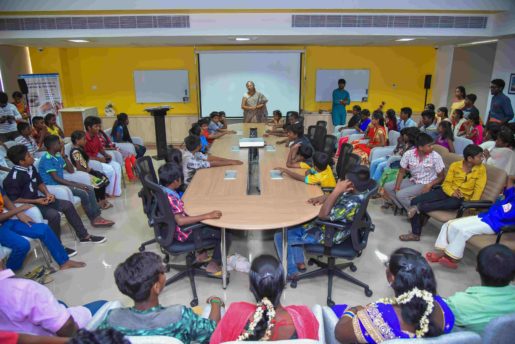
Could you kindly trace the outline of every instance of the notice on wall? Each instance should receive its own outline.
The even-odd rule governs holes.
[[[63,108],[62,96],[59,79],[59,74],[55,73],[51,74],[29,74],[19,75],[20,78],[25,80],[28,88],[28,96],[27,94],[29,109],[30,117],[39,116],[44,116],[49,113],[58,114],[59,109]]]

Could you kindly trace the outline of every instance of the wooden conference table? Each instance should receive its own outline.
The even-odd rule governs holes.
[[[215,210],[219,210],[223,213],[220,219],[202,221],[204,223],[221,229],[221,237],[223,272],[223,289],[227,287],[227,252],[225,242],[225,233],[226,229],[250,231],[257,230],[272,230],[281,228],[283,237],[283,257],[282,262],[286,276],[287,269],[286,228],[304,223],[316,217],[320,208],[307,203],[307,199],[323,195],[320,187],[303,183],[286,176],[281,180],[272,180],[269,171],[277,167],[286,167],[287,154],[289,149],[284,145],[276,145],[277,137],[264,138],[267,145],[275,145],[276,151],[267,151],[263,148],[259,148],[259,165],[260,195],[247,195],[248,157],[248,149],[243,148],[234,152],[232,147],[237,146],[241,137],[248,137],[250,128],[258,128],[258,138],[262,136],[267,126],[255,123],[230,125],[229,129],[238,131],[238,134],[228,134],[219,139],[215,140],[210,150],[212,155],[244,161],[242,165],[220,167],[197,170],[183,197],[186,212],[191,216],[205,213]],[[237,170],[236,180],[224,180],[225,170]]]

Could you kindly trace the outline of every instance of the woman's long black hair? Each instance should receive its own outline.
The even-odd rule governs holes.
[[[253,260],[249,274],[250,285],[250,289],[254,296],[257,302],[261,302],[264,298],[268,298],[275,308],[280,305],[280,299],[285,286],[283,269],[279,261],[274,257],[270,255],[261,255]],[[268,312],[265,310],[263,317],[256,327],[253,334],[246,340],[259,340],[264,336],[270,320],[268,316]]]
[[[396,298],[397,297],[416,288],[427,291],[436,296],[437,284],[433,271],[425,259],[418,251],[408,248],[400,248],[395,251],[391,255],[388,268],[395,278],[392,285]],[[420,321],[428,305],[422,298],[414,297],[411,301],[405,304],[400,304],[401,314],[403,320],[407,323],[414,326],[416,330],[420,329]],[[436,306],[431,314],[428,318],[429,321],[428,332],[423,336],[428,337],[433,337],[441,335],[443,331],[437,327],[432,319]]]
[[[454,141],[454,133],[453,131],[451,122],[443,120],[438,124],[444,129],[442,136],[443,139],[447,139],[453,141]]]
[[[380,126],[384,126],[385,125],[385,121],[384,116],[382,112],[382,111],[377,110],[373,112],[372,118],[378,120]]]
[[[131,142],[132,144],[132,140],[127,126],[125,123],[128,119],[128,115],[125,113],[121,113],[117,115],[117,119],[114,121],[111,133],[111,135],[114,135],[117,126],[122,126],[123,130],[123,135],[122,140],[125,142]]]

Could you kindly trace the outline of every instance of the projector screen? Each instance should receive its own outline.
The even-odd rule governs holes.
[[[225,111],[228,117],[242,117],[241,101],[246,91],[246,81],[253,81],[257,91],[261,92],[268,100],[267,107],[270,118],[274,109],[278,109],[285,115],[287,111],[299,111],[300,101],[301,55],[300,51],[290,52],[267,51],[257,52],[242,51],[224,52],[198,52],[200,83],[201,117],[207,117],[213,111]]]

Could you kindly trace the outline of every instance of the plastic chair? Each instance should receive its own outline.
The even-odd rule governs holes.
[[[335,313],[334,312],[330,307],[324,306],[322,307],[324,327],[326,342],[328,344],[339,344],[339,341],[336,340],[335,333],[335,328],[339,320]]]
[[[466,146],[473,144],[473,141],[464,137],[456,136],[455,135],[454,142],[455,153],[463,156],[463,152]]]
[[[106,317],[109,311],[113,309],[120,308],[124,307],[123,306],[120,301],[109,301],[103,305],[95,314],[89,322],[85,327],[88,331],[93,331],[97,329]]]
[[[395,339],[386,341],[383,343],[396,344],[412,343],[425,344],[481,344],[481,336],[476,333],[468,331],[464,331],[462,332],[454,332],[436,337],[426,338],[404,339]]]
[[[318,322],[319,326],[318,333],[319,336],[318,339],[320,343],[326,343],[325,329],[324,325],[323,310],[321,305],[316,304],[311,309]]]
[[[514,342],[515,334],[515,313],[511,313],[513,314],[504,315],[491,320],[489,324],[485,328],[483,332],[483,344],[509,344]]]

